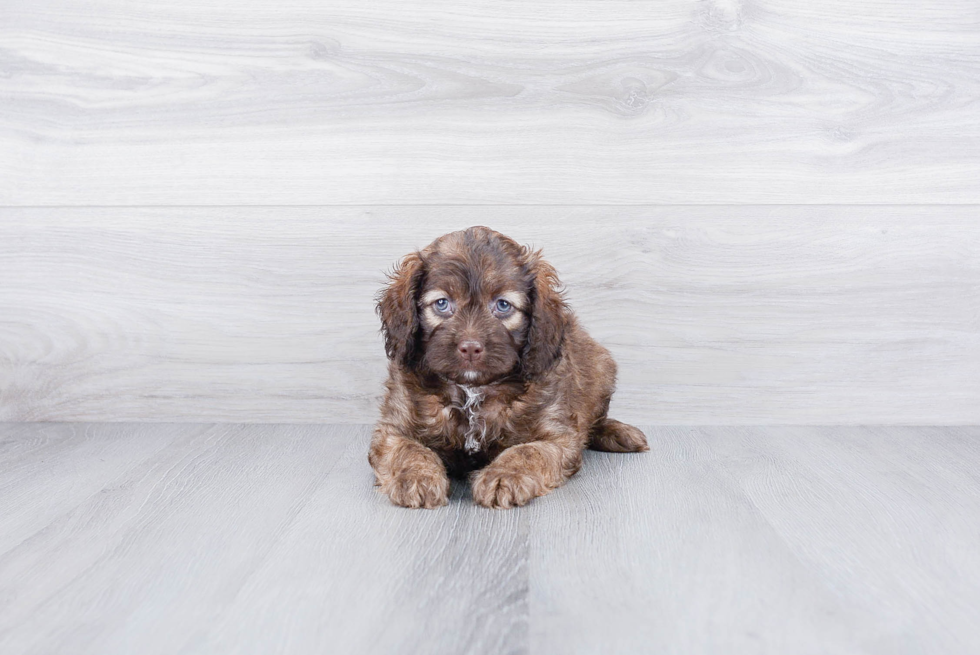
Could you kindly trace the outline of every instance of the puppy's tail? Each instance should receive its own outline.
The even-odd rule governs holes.
[[[589,448],[596,450],[610,452],[644,452],[650,450],[645,435],[638,428],[609,418],[602,418],[594,425],[589,435]]]

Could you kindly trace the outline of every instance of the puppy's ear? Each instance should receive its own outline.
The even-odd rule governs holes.
[[[540,251],[533,252],[524,248],[524,267],[528,276],[530,305],[531,309],[530,322],[525,343],[521,355],[521,368],[526,377],[531,378],[539,375],[551,368],[559,357],[568,321],[568,310],[562,294],[561,284],[554,268],[542,259]]]
[[[376,309],[381,321],[387,357],[410,368],[414,367],[419,350],[417,340],[420,327],[417,306],[418,295],[421,285],[424,272],[424,261],[418,253],[413,253],[404,257],[394,272],[389,275],[389,284],[379,295]]]

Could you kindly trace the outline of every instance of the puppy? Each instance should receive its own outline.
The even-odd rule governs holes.
[[[443,235],[421,251],[405,256],[380,295],[378,305],[390,373],[368,456],[379,487],[397,506],[432,508],[447,504],[450,475],[458,477],[473,471],[472,492],[475,502],[489,508],[512,508],[555,489],[579,469],[585,447],[614,452],[648,451],[645,435],[636,428],[606,417],[617,368],[609,352],[587,335],[563,299],[555,269],[535,252],[484,226]]]

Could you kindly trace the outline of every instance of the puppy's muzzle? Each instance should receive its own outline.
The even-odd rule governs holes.
[[[467,340],[459,343],[457,349],[464,362],[471,364],[479,363],[483,357],[484,349],[483,344],[475,340]]]

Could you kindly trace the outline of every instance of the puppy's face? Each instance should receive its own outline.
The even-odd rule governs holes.
[[[565,322],[565,307],[557,288],[558,282],[553,269],[535,254],[502,235],[482,226],[442,236],[421,252],[407,256],[392,277],[392,284],[383,292],[379,305],[389,357],[400,360],[407,367],[435,372],[459,384],[483,385],[513,374],[521,374],[528,377],[545,368],[557,358]]]
[[[475,242],[464,239],[453,239],[442,242],[427,259],[429,268],[418,301],[424,367],[461,384],[484,384],[508,375],[518,364],[520,353],[526,339],[528,323],[528,285],[518,260],[498,241]]]

